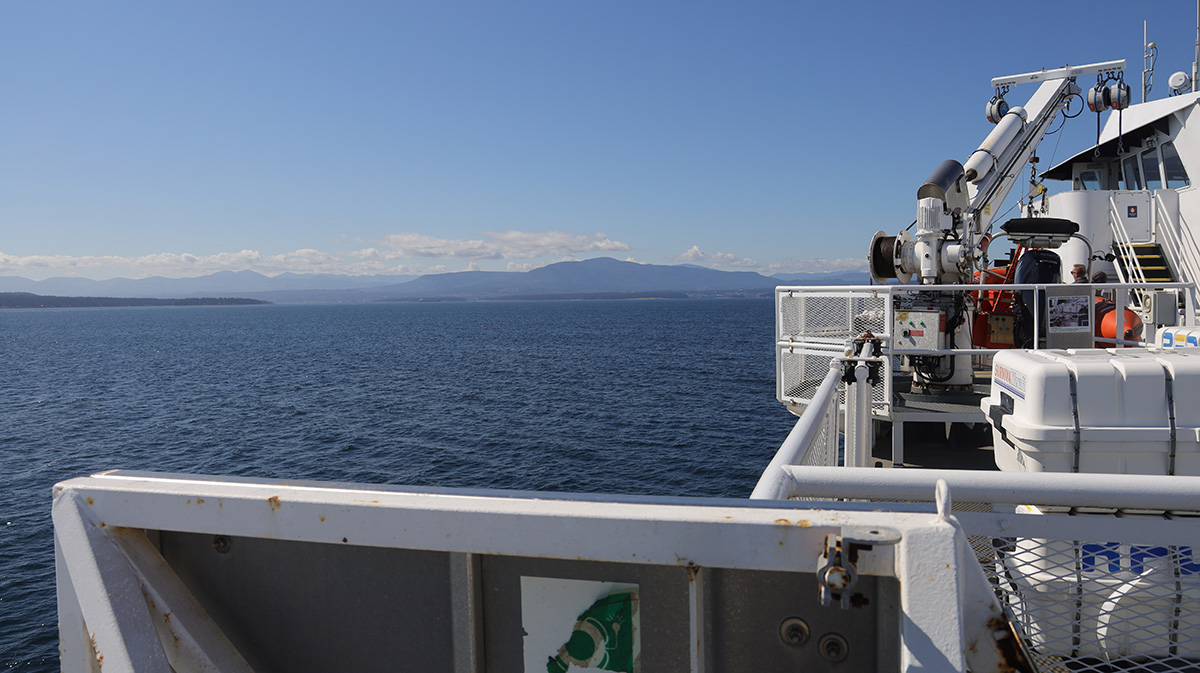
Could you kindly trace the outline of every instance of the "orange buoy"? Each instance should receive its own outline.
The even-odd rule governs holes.
[[[1095,315],[1096,321],[1094,333],[1096,337],[1108,339],[1116,339],[1117,321],[1117,316],[1114,303],[1100,297],[1095,297]],[[1141,318],[1129,308],[1124,308],[1124,332],[1122,339],[1126,341],[1133,341],[1142,338],[1143,324]],[[1114,343],[1097,342],[1096,347],[1115,347]],[[1133,344],[1127,344],[1123,347],[1133,347]]]

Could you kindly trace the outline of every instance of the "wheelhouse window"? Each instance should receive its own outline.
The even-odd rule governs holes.
[[[1101,190],[1100,176],[1100,172],[1090,170],[1080,173],[1079,177],[1083,190]]]
[[[1135,155],[1127,158],[1123,161],[1123,185],[1125,190],[1142,190],[1142,185],[1140,171],[1138,165],[1138,157]]]
[[[1157,148],[1151,148],[1141,153],[1146,188],[1150,190],[1156,190],[1162,188]]]
[[[1175,148],[1172,141],[1168,141],[1161,145],[1162,158],[1167,187],[1172,189],[1190,186],[1190,180]]]

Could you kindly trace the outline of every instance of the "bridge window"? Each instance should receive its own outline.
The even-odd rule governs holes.
[[[1158,154],[1155,148],[1151,148],[1142,152],[1142,159],[1146,188],[1150,190],[1162,189],[1162,180],[1161,182]]]
[[[1163,163],[1167,187],[1172,189],[1189,186],[1190,180],[1175,148],[1172,140],[1161,144]]]
[[[1125,190],[1142,190],[1142,185],[1140,171],[1138,165],[1137,155],[1133,155],[1125,159],[1123,163],[1123,186]]]
[[[1088,170],[1079,174],[1080,181],[1084,190],[1101,190],[1100,175],[1098,171]]]

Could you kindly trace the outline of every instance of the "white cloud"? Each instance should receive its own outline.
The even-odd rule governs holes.
[[[762,274],[785,273],[813,273],[847,271],[866,271],[868,267],[866,258],[853,258],[797,260],[787,260],[783,262],[769,264],[761,267],[757,270]]]
[[[693,263],[701,261],[707,257],[700,249],[698,245],[694,245],[689,249],[679,255],[671,256],[670,258],[677,261],[685,263]]]
[[[477,260],[495,259],[524,260],[554,255],[567,256],[582,253],[628,251],[632,249],[629,244],[613,240],[603,233],[589,234],[573,234],[561,232],[527,232],[511,230],[503,232],[483,232],[481,239],[444,239],[411,232],[390,234],[380,242],[380,249],[374,247],[354,252],[350,256],[391,260],[419,257],[472,259]]]
[[[42,278],[54,275],[81,275],[99,277],[122,275],[135,278],[158,275],[181,277],[204,275],[224,270],[238,271],[251,270],[268,275],[283,273],[377,274],[411,275],[424,272],[420,266],[387,264],[376,257],[364,256],[360,262],[350,262],[332,254],[314,249],[302,249],[268,256],[254,250],[199,255],[188,253],[160,253],[138,256],[103,255],[98,256],[44,255],[17,256],[0,252],[0,272]]]
[[[160,253],[138,256],[105,255],[101,256],[42,255],[19,256],[0,253],[0,274],[13,274],[41,278],[57,275],[84,275],[97,278],[118,276],[141,277],[160,275],[176,277],[204,275],[223,270],[251,270],[268,275],[283,273],[378,274],[414,275],[446,272],[446,264],[402,264],[413,258],[432,258],[436,260],[464,259],[469,261],[468,270],[479,269],[478,260],[532,260],[549,257],[574,261],[576,254],[632,250],[631,246],[600,233],[592,234],[507,231],[483,233],[481,238],[468,240],[446,239],[415,233],[395,233],[373,245],[349,252],[332,253],[308,248],[270,255],[254,250],[199,255],[190,253]],[[539,266],[536,262],[518,263],[522,271]],[[344,235],[341,240],[355,240]]]
[[[718,268],[738,267],[743,268],[759,268],[759,263],[752,259],[740,257],[729,253],[720,252],[710,255],[703,252],[698,245],[694,245],[683,253],[670,258],[682,263],[704,263],[708,266]]]
[[[717,267],[736,267],[753,268],[759,266],[758,262],[749,258],[740,258],[734,255],[727,253],[719,252],[709,257],[712,266]]]

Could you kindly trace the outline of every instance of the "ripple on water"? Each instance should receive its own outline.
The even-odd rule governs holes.
[[[26,672],[57,670],[52,534],[49,516],[49,491],[56,481],[111,468],[395,484],[588,492],[745,497],[787,431],[790,417],[773,399],[773,306],[770,299],[639,302],[536,302],[48,310],[0,312],[0,359],[8,367],[0,380],[0,447],[6,460],[0,490],[0,667]]]

